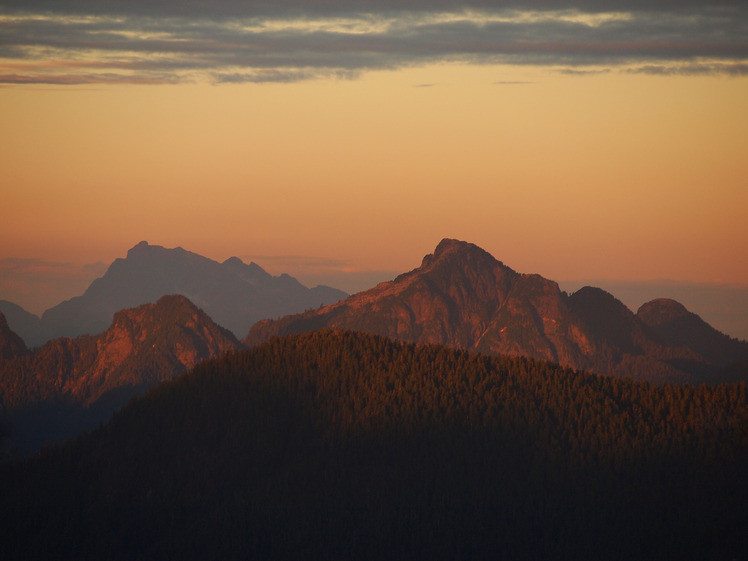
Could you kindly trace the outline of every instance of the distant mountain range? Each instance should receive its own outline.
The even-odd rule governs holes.
[[[9,447],[21,453],[33,450],[46,442],[56,441],[96,427],[135,395],[194,366],[200,361],[242,346],[229,331],[217,325],[204,313],[183,296],[165,296],[157,302],[117,312],[108,330],[98,335],[54,339],[34,351],[29,351],[17,335],[8,329],[4,317],[0,315],[0,412],[9,432]]]
[[[266,318],[276,318],[335,302],[347,296],[345,292],[325,286],[307,288],[289,275],[272,276],[255,263],[246,264],[235,256],[221,263],[180,248],[169,249],[143,241],[129,250],[126,258],[114,260],[103,277],[96,279],[82,295],[66,301],[48,310],[39,318],[6,301],[0,301],[0,312],[4,313],[11,328],[22,337],[29,346],[38,346],[51,339],[64,336],[73,337],[84,334],[96,334],[106,329],[117,311],[153,302],[165,295],[182,294],[209,315],[220,325],[230,330],[238,337],[244,336],[255,321]]]
[[[366,332],[408,342],[437,344],[494,355],[524,356],[607,375],[631,377],[655,383],[711,383],[748,379],[748,344],[720,333],[674,300],[658,299],[644,304],[635,314],[605,290],[586,286],[569,296],[554,282],[537,275],[519,274],[473,244],[446,239],[415,269],[390,281],[326,306],[310,305],[312,301],[337,300],[343,293],[324,287],[309,290],[287,275],[273,277],[254,264],[247,265],[234,257],[221,264],[185,250],[138,244],[89,287],[85,294],[47,311],[39,321],[45,333],[100,333],[53,339],[31,352],[0,312],[0,408],[14,444],[21,452],[34,449],[43,443],[74,435],[108,418],[131,397],[223,351],[255,345],[271,337],[329,328]],[[20,307],[6,306],[25,329],[41,329]],[[242,342],[218,323],[249,332]],[[307,311],[274,319],[255,320],[306,307]],[[201,306],[180,295],[162,296],[171,291],[193,297]]]
[[[732,367],[736,362],[748,360],[748,343],[731,338],[717,331],[673,300],[657,300],[645,303],[636,315],[610,294],[598,288],[585,287],[570,295],[560,290],[557,283],[537,275],[517,273],[474,244],[445,238],[437,247],[434,253],[426,256],[420,267],[373,288],[326,307],[274,320],[263,320],[254,325],[243,342],[252,346],[274,335],[299,333],[322,328],[334,328],[358,330],[412,342],[441,344],[493,354],[521,355],[556,362],[572,368],[589,370],[604,374],[629,376],[654,382],[714,382],[748,376],[748,372]]]
[[[84,293],[36,319],[45,327],[94,332],[111,312],[108,328],[98,334],[55,338],[31,351],[0,313],[0,459],[22,456],[46,444],[89,432],[17,462],[0,462],[0,512],[12,513],[0,526],[0,540],[9,559],[65,558],[378,559],[450,558],[495,559],[743,559],[748,499],[748,419],[745,384],[702,384],[748,379],[748,343],[725,336],[674,300],[656,298],[634,313],[602,288],[585,287],[569,295],[543,276],[517,273],[472,243],[446,239],[413,271],[335,303],[255,324],[242,342],[200,308],[208,306],[236,327],[326,292],[306,289],[288,276],[274,277],[235,258],[220,264],[185,251],[139,244]],[[34,320],[12,305],[7,308],[35,329]],[[182,295],[154,296],[172,290],[191,293],[201,307]],[[694,384],[656,387],[640,380]],[[157,301],[130,307],[122,303],[153,297]]]

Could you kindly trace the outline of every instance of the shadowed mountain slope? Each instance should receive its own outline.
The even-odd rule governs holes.
[[[0,408],[7,420],[13,445],[23,452],[33,449],[45,442],[57,440],[94,427],[133,396],[158,383],[172,378],[202,360],[241,346],[232,334],[214,323],[207,315],[182,296],[164,296],[155,303],[120,311],[115,316],[109,329],[99,335],[53,339],[32,353],[0,361]]]
[[[41,342],[41,321],[39,317],[27,311],[20,306],[12,302],[5,300],[0,300],[0,311],[5,317],[9,326],[10,326],[14,333],[21,337],[27,346],[38,346]]]
[[[28,353],[26,346],[21,338],[9,328],[4,315],[0,312],[0,360],[6,359],[10,359],[15,357],[22,356]]]
[[[298,333],[327,327],[360,330],[406,341],[441,344],[493,354],[519,355],[557,362],[562,365],[606,374],[625,375],[656,382],[697,382],[716,367],[712,356],[680,343],[675,344],[662,337],[611,295],[599,289],[587,287],[570,296],[560,290],[557,283],[537,275],[517,273],[475,245],[461,241],[445,239],[423,261],[421,266],[395,279],[326,307],[279,319],[258,322],[243,340],[248,345],[256,344],[273,335]],[[729,359],[748,358],[748,350],[735,343]]]
[[[248,350],[224,354],[132,401],[103,428],[23,463],[0,465],[1,510],[11,514],[0,527],[4,555],[14,559],[102,559],[219,559],[223,560],[348,559],[386,560],[437,559],[587,561],[745,559],[745,530],[748,519],[748,416],[745,384],[659,387],[629,379],[596,376],[521,357],[489,357],[434,345],[409,345],[363,333],[324,331],[274,339]]]
[[[687,347],[692,349],[711,362],[721,366],[748,357],[748,342],[738,340],[716,330],[703,320],[696,314],[689,311],[681,304],[671,299],[656,299],[642,305],[637,312],[636,316],[669,345]]]
[[[239,336],[244,335],[253,323],[264,318],[275,318],[331,303],[347,296],[345,292],[322,286],[309,289],[288,275],[272,276],[255,263],[245,264],[235,256],[221,263],[180,248],[170,249],[142,242],[129,250],[125,259],[115,259],[103,277],[94,280],[84,294],[66,301],[46,311],[37,327],[26,340],[32,347],[55,337],[100,333],[111,323],[113,315],[119,310],[154,302],[164,295],[181,294],[201,308],[217,322]]]

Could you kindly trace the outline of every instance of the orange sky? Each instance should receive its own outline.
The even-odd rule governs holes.
[[[559,279],[586,278],[649,279],[748,282],[748,157],[748,78],[617,75],[570,76],[539,68],[444,64],[367,73],[356,79],[323,79],[290,84],[113,86],[9,86],[0,89],[0,181],[3,191],[0,226],[0,257],[31,257],[78,262],[111,261],[142,239],[169,247],[180,246],[214,258],[293,255],[346,261],[352,269],[408,270],[444,236],[474,241],[516,269]]]
[[[125,2],[0,0],[0,300],[10,283],[29,294],[43,284],[22,286],[34,271],[47,271],[47,288],[61,279],[79,284],[143,239],[167,247],[180,246],[220,261],[230,256],[255,261],[273,273],[288,272],[305,281],[320,277],[351,291],[346,279],[382,279],[410,269],[445,236],[474,242],[520,272],[536,272],[555,280],[600,279],[748,283],[748,9],[742,0],[595,0],[459,0],[339,1],[129,0]]]

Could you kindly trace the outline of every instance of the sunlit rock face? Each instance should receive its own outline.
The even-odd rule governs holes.
[[[417,343],[435,343],[487,353],[525,356],[557,362],[571,368],[592,370],[598,373],[631,376],[657,382],[676,382],[697,381],[710,368],[715,357],[674,339],[663,338],[649,322],[635,314],[610,294],[598,288],[586,287],[571,295],[560,290],[557,283],[537,275],[517,273],[474,244],[445,238],[419,267],[394,279],[329,306],[276,320],[258,322],[243,341],[251,346],[273,335],[300,332],[323,328],[359,330]],[[748,358],[748,350],[734,349],[734,356]]]
[[[29,451],[42,444],[70,436],[93,427],[107,418],[132,397],[142,393],[155,384],[171,379],[203,360],[242,346],[229,331],[217,325],[203,312],[183,296],[164,296],[156,302],[117,312],[109,329],[99,335],[53,339],[32,353],[27,352],[0,362],[0,411],[4,412],[11,427],[11,438],[20,450]]]
[[[172,378],[177,374],[196,365],[200,361],[217,355],[224,351],[238,348],[238,343],[231,333],[215,324],[207,315],[182,296],[164,296],[156,303],[117,312],[110,328],[96,338],[96,356],[90,369],[78,378],[76,386],[70,393],[88,403],[96,399],[103,393],[124,385],[148,385]]]

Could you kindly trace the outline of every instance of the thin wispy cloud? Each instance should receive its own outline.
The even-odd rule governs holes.
[[[38,314],[68,298],[82,294],[93,280],[103,275],[108,267],[104,263],[80,264],[29,258],[1,258],[0,263],[0,299],[8,300],[23,307],[28,311]]]
[[[74,0],[63,3],[46,0],[0,0],[0,83],[69,85],[125,83],[140,84],[209,81],[215,83],[262,82],[292,82],[325,78],[355,78],[363,72],[437,63],[542,65],[566,72],[619,71],[653,74],[698,74],[745,75],[748,71],[748,6],[733,0],[719,2],[654,0],[592,1],[585,0],[467,1],[340,2],[331,0],[248,2],[236,1]]]
[[[398,275],[399,271],[383,270],[373,270],[361,267],[351,260],[299,255],[247,255],[240,258],[247,263],[252,262],[256,263],[272,274],[288,273],[308,287],[323,285],[334,287],[352,294],[372,287],[383,281],[391,280]]]

